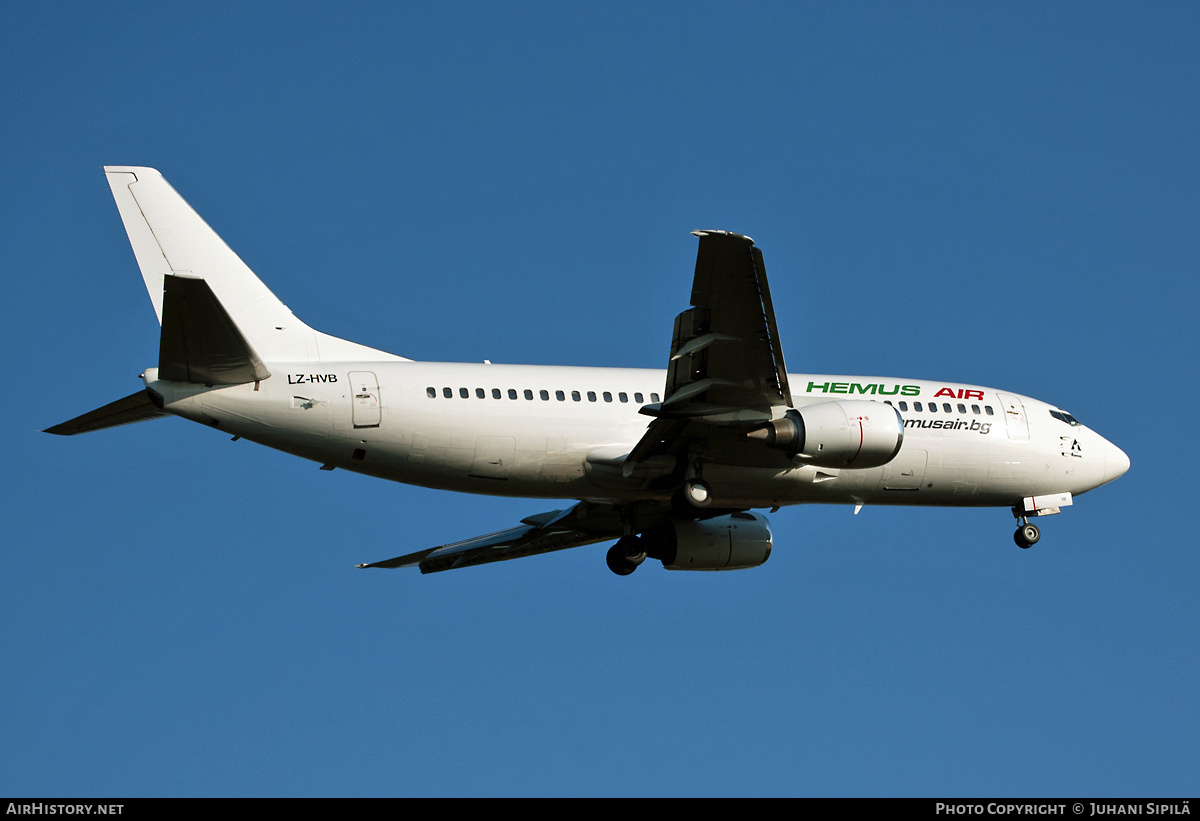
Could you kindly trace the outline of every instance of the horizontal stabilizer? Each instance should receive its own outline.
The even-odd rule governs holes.
[[[43,432],[59,435],[74,435],[143,421],[155,418],[172,415],[154,405],[145,390],[141,390],[136,393],[48,429]]]
[[[266,379],[271,374],[216,297],[205,280],[166,274],[164,280],[159,365],[159,379],[215,385],[233,385]]]

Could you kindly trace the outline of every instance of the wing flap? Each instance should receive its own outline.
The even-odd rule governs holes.
[[[692,308],[677,317],[673,335],[664,407],[687,404],[751,408],[791,407],[791,394],[762,255],[749,237],[725,231],[696,231],[700,240],[691,296]]]
[[[356,565],[360,568],[385,568],[418,567],[422,573],[430,573],[503,561],[562,550],[617,538],[621,533],[606,526],[586,531],[574,525],[580,505],[576,505],[568,509],[527,517],[522,525],[505,530],[449,544],[421,550],[391,559]]]
[[[771,421],[793,405],[762,253],[747,236],[725,231],[693,231],[699,242],[691,296],[692,307],[677,316],[674,326],[663,402],[641,408],[643,414],[656,417],[627,458],[622,470],[628,478],[658,455],[677,455],[694,446],[702,451],[718,426],[750,427]]]
[[[423,572],[427,572],[424,565],[426,559],[432,558],[432,564],[442,565],[449,558],[452,562],[458,558],[475,552],[507,547],[522,536],[535,529],[533,525],[523,525],[502,531],[449,544],[426,549],[382,561],[356,565],[361,568],[395,568],[420,566]],[[436,569],[450,569],[440,566]]]

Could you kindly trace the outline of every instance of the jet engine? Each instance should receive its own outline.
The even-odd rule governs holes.
[[[772,545],[772,534],[767,518],[747,511],[700,521],[678,519],[645,532],[638,539],[647,556],[660,560],[667,570],[732,570],[761,566],[770,556]]]
[[[831,468],[869,468],[881,466],[891,461],[900,450],[904,436],[904,422],[898,411],[887,403],[859,400],[844,400],[817,403],[788,411],[786,415],[746,434],[749,439],[762,441],[769,447],[784,451],[797,462]]]

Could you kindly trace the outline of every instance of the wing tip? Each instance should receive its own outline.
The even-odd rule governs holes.
[[[691,235],[701,238],[708,236],[716,236],[729,237],[735,239],[743,240],[752,245],[754,244],[754,239],[746,235],[731,231],[722,229],[699,229],[691,231]]]

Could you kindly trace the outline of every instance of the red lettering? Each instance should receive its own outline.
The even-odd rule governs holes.
[[[944,387],[934,394],[935,398],[942,396],[947,396],[951,398],[959,398],[952,389]]]

